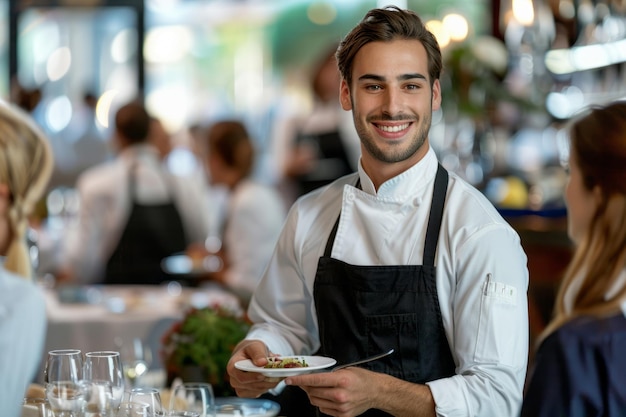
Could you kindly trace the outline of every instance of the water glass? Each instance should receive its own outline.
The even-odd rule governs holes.
[[[57,381],[46,384],[46,398],[55,417],[77,417],[82,416],[85,406],[85,388],[81,383],[70,381]]]
[[[189,382],[175,386],[170,397],[169,411],[187,411],[199,413],[199,417],[205,417],[214,416],[214,404],[215,404],[213,391],[211,385],[207,383]]]
[[[44,379],[46,383],[51,383],[61,381],[66,381],[77,382],[83,379],[83,359],[81,351],[77,349],[65,349],[61,350],[53,350],[48,352],[44,373]]]
[[[52,417],[52,413],[47,399],[41,398],[27,397],[23,399],[22,406],[22,410],[21,417]]]
[[[133,402],[144,403],[149,405],[149,412],[154,414],[161,413],[164,411],[159,390],[155,388],[132,388],[128,393],[128,401]]]
[[[149,404],[144,403],[123,401],[120,405],[117,412],[114,416],[119,417],[152,417],[154,414],[150,412]]]
[[[112,407],[117,408],[120,404],[122,400],[124,392],[124,380],[122,366],[120,358],[120,353],[115,351],[97,351],[86,353],[84,367],[84,380],[99,383],[107,382],[110,385],[112,393]]]

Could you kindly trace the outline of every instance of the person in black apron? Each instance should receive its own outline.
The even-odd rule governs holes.
[[[335,358],[340,365],[394,348],[394,354],[359,366],[375,372],[385,373],[404,380],[422,384],[426,382],[454,375],[455,365],[443,326],[436,286],[434,261],[448,181],[448,172],[439,165],[435,182],[423,258],[423,265],[401,265],[363,266],[351,265],[330,257],[339,219],[335,225],[328,240],[324,255],[319,262],[314,285],[314,297],[320,332],[321,348],[317,354]],[[281,406],[281,414],[286,416],[303,417],[324,415],[309,404],[306,395],[299,387],[287,387],[278,399]],[[379,410],[368,410],[363,416],[372,417],[390,415]]]
[[[135,195],[136,183],[136,164],[132,165],[129,175],[129,192],[131,204],[131,211],[119,242],[107,263],[104,284],[131,284],[156,285],[172,278],[161,269],[161,261],[166,257],[185,250],[187,244],[182,219],[172,199],[164,203],[147,205],[138,202]]]
[[[263,368],[271,354],[294,355],[315,354],[335,359],[339,365],[394,349],[394,354],[358,367],[290,376],[283,381],[287,387],[279,399],[287,416],[346,415],[473,415],[486,417],[516,414],[521,398],[527,358],[527,260],[517,234],[480,192],[457,176],[450,175],[440,166],[428,140],[433,112],[441,107],[441,53],[436,39],[414,12],[391,6],[371,10],[345,38],[336,52],[342,77],[340,101],[345,111],[351,111],[361,142],[360,172],[300,198],[291,209],[274,254],[252,298],[248,315],[255,323],[244,341],[236,345],[227,368],[231,383],[240,397],[256,397],[276,388],[280,380],[261,370],[238,371],[247,360]],[[362,193],[352,187],[357,177],[364,183]],[[491,281],[493,271],[497,272],[498,281]],[[293,392],[301,398],[288,398]]]

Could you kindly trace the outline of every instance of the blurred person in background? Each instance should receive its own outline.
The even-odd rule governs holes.
[[[312,73],[310,86],[313,94],[313,108],[309,114],[292,118],[283,123],[278,123],[274,147],[279,173],[278,185],[288,207],[300,196],[329,183],[342,176],[357,170],[360,147],[359,139],[349,114],[341,109],[339,98],[340,77],[335,56],[336,44],[323,52]]]
[[[247,305],[271,255],[284,221],[286,214],[281,197],[275,189],[252,179],[252,174],[256,157],[254,145],[244,124],[236,120],[225,120],[216,122],[208,128],[206,135],[205,162],[211,186],[225,186],[228,192],[223,231],[219,234],[222,238],[221,258],[223,266],[220,270],[209,273],[208,278],[222,284],[239,296],[243,303]],[[191,256],[200,257],[207,255],[200,247],[201,252]]]
[[[415,12],[392,7],[371,10],[344,39],[337,50],[338,65],[342,75],[340,101],[344,110],[350,111],[362,144],[358,172],[344,177],[299,198],[291,208],[269,264],[254,293],[247,314],[254,324],[243,342],[236,347],[228,365],[229,380],[239,396],[256,397],[276,387],[280,379],[236,369],[237,361],[249,360],[259,367],[267,365],[269,355],[322,355],[343,364],[395,349],[393,354],[357,367],[286,377],[281,395],[282,415],[300,417],[321,415],[346,416],[514,416],[519,414],[528,358],[527,260],[518,235],[480,191],[441,166],[429,141],[432,113],[441,107],[441,52],[436,39]]]
[[[161,262],[165,257],[182,252],[192,243],[203,242],[207,235],[208,225],[205,203],[197,184],[170,174],[164,166],[158,149],[149,142],[152,119],[141,102],[135,101],[122,106],[115,115],[115,130],[113,139],[118,151],[116,159],[86,170],[76,182],[79,195],[79,211],[77,224],[68,231],[62,268],[58,280],[82,283],[130,284],[158,284],[172,278],[161,269]]]
[[[554,316],[542,335],[527,388],[522,411],[524,417],[568,416],[573,417],[599,416],[608,417],[626,416],[626,266],[626,100],[601,107],[592,107],[590,111],[575,119],[570,129],[569,179],[564,193],[568,211],[568,234],[576,246],[576,250],[559,289],[555,305]]]
[[[29,223],[29,219],[37,203],[43,196],[53,169],[53,156],[49,143],[29,115],[20,110],[0,101],[0,316],[0,415],[10,417],[19,416],[22,400],[39,367],[45,340],[46,324],[45,301],[43,293],[33,280],[33,270],[25,236]]]

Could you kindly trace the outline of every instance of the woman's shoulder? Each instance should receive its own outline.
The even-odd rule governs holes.
[[[567,322],[550,334],[542,344],[554,347],[559,346],[561,350],[577,347],[586,346],[590,348],[601,349],[607,346],[615,347],[617,345],[623,348],[620,352],[626,350],[626,316],[620,312],[613,315],[602,317],[596,317],[586,316],[578,317]]]

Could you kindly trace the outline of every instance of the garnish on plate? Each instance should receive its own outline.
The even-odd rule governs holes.
[[[291,357],[284,358],[280,357],[268,357],[268,363],[263,367],[268,368],[301,368],[309,366],[303,358]]]

